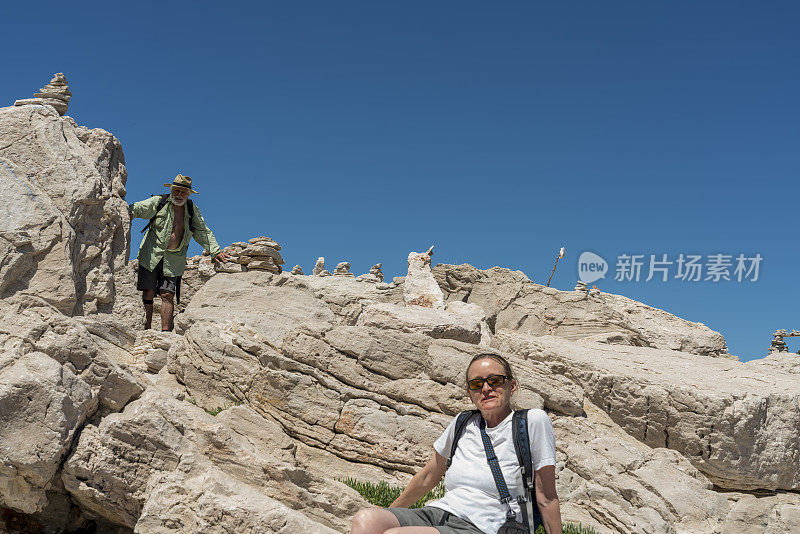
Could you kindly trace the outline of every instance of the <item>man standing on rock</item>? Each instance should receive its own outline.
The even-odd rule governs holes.
[[[135,217],[150,219],[137,256],[139,264],[138,269],[137,290],[141,291],[146,314],[145,329],[151,328],[155,291],[161,298],[161,331],[171,331],[173,327],[174,297],[176,293],[179,301],[181,277],[185,269],[188,246],[192,238],[207,250],[215,261],[227,262],[229,258],[220,248],[213,234],[206,224],[199,210],[188,197],[194,192],[190,177],[178,174],[172,183],[163,184],[171,189],[170,195],[156,195],[148,199],[130,205],[131,220]]]

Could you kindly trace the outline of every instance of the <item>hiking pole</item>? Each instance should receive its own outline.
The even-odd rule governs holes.
[[[556,259],[555,264],[550,276],[546,285],[546,287],[550,287],[550,281],[551,281],[556,269],[558,261],[565,256],[565,247],[561,247]]]

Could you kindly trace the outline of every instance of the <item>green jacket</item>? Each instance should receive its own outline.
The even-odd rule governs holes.
[[[137,257],[140,265],[152,272],[163,257],[163,272],[165,276],[182,276],[186,263],[187,250],[192,237],[214,257],[220,252],[220,248],[213,234],[206,224],[198,208],[194,204],[193,233],[189,226],[188,203],[183,206],[185,213],[185,224],[184,235],[177,249],[173,250],[167,249],[174,221],[175,205],[169,201],[161,209],[142,240]],[[134,217],[150,219],[156,214],[156,209],[161,198],[159,195],[133,204],[132,211]]]

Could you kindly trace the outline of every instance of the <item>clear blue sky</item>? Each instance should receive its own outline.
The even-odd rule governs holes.
[[[317,256],[326,256],[329,267],[350,260],[357,275],[381,261],[388,277],[405,274],[407,252],[437,245],[433,261],[519,268],[536,282],[546,282],[559,246],[568,248],[552,284],[563,290],[575,286],[578,253],[590,249],[612,263],[610,275],[597,283],[602,290],[622,294],[723,332],[731,352],[747,359],[765,355],[774,328],[800,328],[797,230],[800,67],[800,6],[794,1],[634,1],[507,2],[437,1],[37,3],[35,8],[7,1],[0,9],[4,56],[0,90],[4,105],[31,95],[57,71],[65,72],[74,95],[68,112],[79,124],[111,130],[122,142],[127,162],[129,202],[166,190],[161,185],[179,172],[193,176],[199,194],[194,198],[222,245],[264,234],[281,242],[288,268],[299,262],[308,273]],[[613,262],[621,254],[762,254],[758,282],[615,282]],[[134,248],[138,246],[140,221],[135,225]]]

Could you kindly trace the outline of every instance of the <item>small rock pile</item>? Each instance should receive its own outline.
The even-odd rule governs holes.
[[[325,269],[325,257],[319,257],[316,262],[312,272],[313,276],[329,276],[332,274]]]
[[[358,276],[356,280],[360,282],[370,282],[379,283],[383,282],[384,276],[382,272],[382,263],[379,263],[372,266],[369,272]]]
[[[232,245],[236,251],[237,261],[240,264],[246,266],[247,270],[263,270],[278,274],[282,273],[282,267],[284,261],[280,253],[281,247],[277,242],[268,237],[263,236],[250,239],[248,243],[235,243]]]
[[[62,116],[66,114],[68,108],[68,104],[72,94],[69,89],[66,79],[63,73],[56,73],[49,83],[45,87],[41,88],[39,93],[35,93],[34,98],[16,100],[14,105],[19,106],[37,104],[46,104],[51,106]]]
[[[340,262],[337,266],[334,271],[334,276],[345,276],[354,277],[355,275],[350,272],[351,263],[347,262]]]

